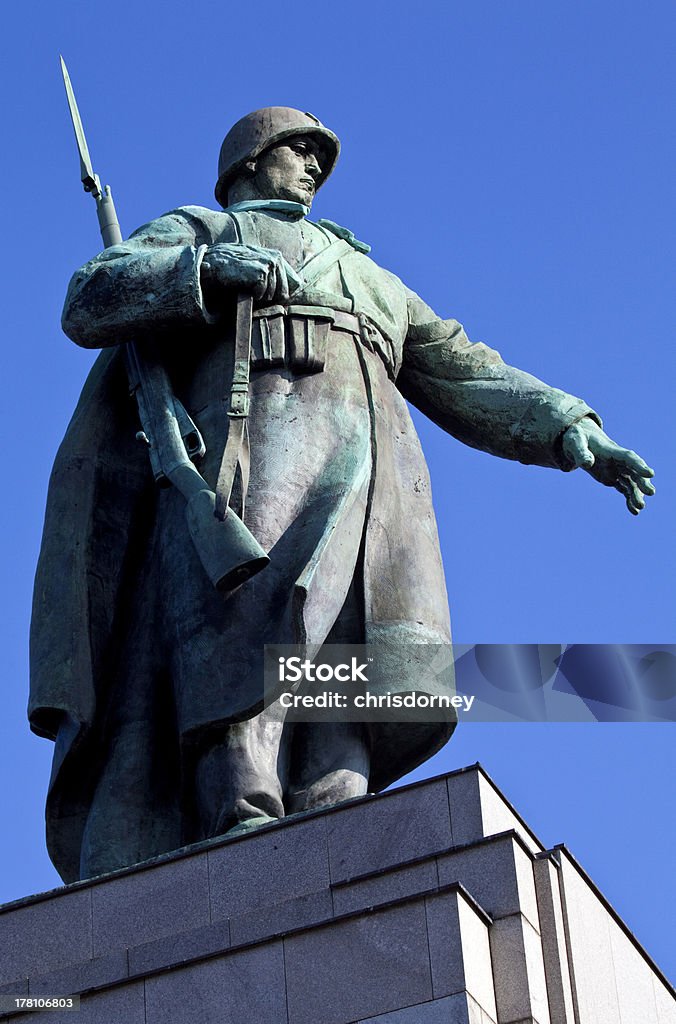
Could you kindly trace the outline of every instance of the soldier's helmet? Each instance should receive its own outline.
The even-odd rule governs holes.
[[[228,188],[246,162],[254,159],[268,148],[292,136],[307,135],[313,138],[319,148],[321,173],[316,182],[316,188],[320,187],[331,173],[339,155],[340,144],[336,135],[328,129],[313,114],[286,107],[267,107],[253,112],[240,119],[227,133],[220,151],[218,169],[218,179],[215,189],[216,199],[224,208],[227,204]]]

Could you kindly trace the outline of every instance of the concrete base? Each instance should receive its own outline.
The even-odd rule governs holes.
[[[24,996],[83,994],[78,1024],[438,1024],[676,1024],[676,998],[672,988],[564,847],[546,851],[478,765],[331,810],[290,818],[242,837],[216,840],[122,871],[0,907],[0,993]],[[69,1020],[59,1011],[31,1013],[32,1023]],[[19,1021],[10,1011],[2,1020]]]

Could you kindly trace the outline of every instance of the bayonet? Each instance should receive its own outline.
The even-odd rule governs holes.
[[[60,61],[71,119],[73,124],[79,155],[82,181],[86,192],[93,193],[96,199],[100,193],[100,182],[98,176],[94,172],[79,111],[66,64],[61,54]]]

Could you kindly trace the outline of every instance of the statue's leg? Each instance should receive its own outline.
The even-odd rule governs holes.
[[[283,782],[286,775],[286,739],[284,731],[284,710],[276,703],[252,719],[225,727],[219,739],[202,752],[196,765],[195,778],[196,800],[202,838],[221,835],[245,823],[258,824],[283,817],[285,812],[282,796]]]
[[[288,814],[335,804],[367,793],[370,762],[370,748],[366,727],[361,723],[298,723],[294,729],[290,770],[285,801]]]

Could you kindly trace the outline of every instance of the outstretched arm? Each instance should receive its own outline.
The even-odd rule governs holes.
[[[581,466],[602,483],[615,487],[626,496],[628,509],[635,515],[644,505],[644,496],[655,492],[648,479],[653,471],[635,454],[619,447],[603,431],[600,418],[585,402],[503,362],[498,353],[482,344],[471,344],[458,321],[440,319],[416,294],[408,292],[409,327],[401,370],[397,383],[404,396],[445,430],[469,445],[502,457],[568,471]]]

